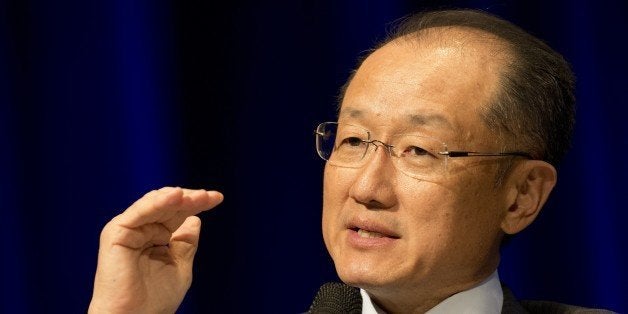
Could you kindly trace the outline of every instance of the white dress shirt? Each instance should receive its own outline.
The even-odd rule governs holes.
[[[460,292],[449,297],[425,313],[427,314],[441,314],[450,313],[473,314],[488,314],[493,313],[497,314],[501,313],[503,302],[503,294],[497,270],[485,280],[476,286],[468,290]],[[362,305],[362,314],[385,314],[385,312],[374,304],[366,291],[360,288],[363,302]]]

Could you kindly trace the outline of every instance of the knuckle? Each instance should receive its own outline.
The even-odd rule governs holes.
[[[120,226],[117,226],[111,230],[110,240],[112,244],[121,244],[127,246],[131,246],[135,247],[138,245],[136,239],[137,241],[136,231],[132,229]]]
[[[100,234],[100,238],[101,242],[105,241],[111,238],[111,236],[117,224],[117,221],[119,216],[116,216],[107,223],[102,229]]]
[[[199,199],[203,204],[209,202],[210,198],[209,194],[204,190],[201,190],[202,193],[199,194]]]
[[[143,198],[146,198],[151,197],[157,194],[159,191],[155,189],[154,189],[150,191],[145,194],[144,194]]]
[[[112,245],[121,245],[133,247],[137,247],[140,243],[141,239],[141,231],[137,229],[125,227],[119,223],[119,216],[115,216],[109,223],[107,223],[101,232],[101,238],[100,236],[101,245],[105,244]]]
[[[133,207],[133,211],[131,212],[135,215],[140,217],[148,215],[152,212],[159,209],[159,208],[155,203],[155,199],[153,198],[141,198]]]

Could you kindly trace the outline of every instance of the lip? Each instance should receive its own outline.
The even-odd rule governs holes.
[[[383,224],[373,220],[361,219],[357,217],[353,219],[345,226],[348,234],[347,239],[348,243],[353,247],[359,249],[365,249],[382,248],[393,245],[402,237],[391,228]],[[376,232],[384,236],[382,237],[378,237],[368,238],[362,237],[357,233],[360,229],[371,232]]]

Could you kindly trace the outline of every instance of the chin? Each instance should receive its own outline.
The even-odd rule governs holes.
[[[389,286],[395,282],[389,267],[384,267],[368,261],[362,261],[354,259],[347,261],[341,261],[335,262],[336,271],[340,279],[346,284],[352,286],[366,289],[373,288],[379,288]]]

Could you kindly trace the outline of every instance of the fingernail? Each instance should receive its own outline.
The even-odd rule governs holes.
[[[224,199],[224,194],[220,192],[216,191],[210,191],[207,193],[210,193],[210,197],[216,197],[216,195],[221,203]]]

